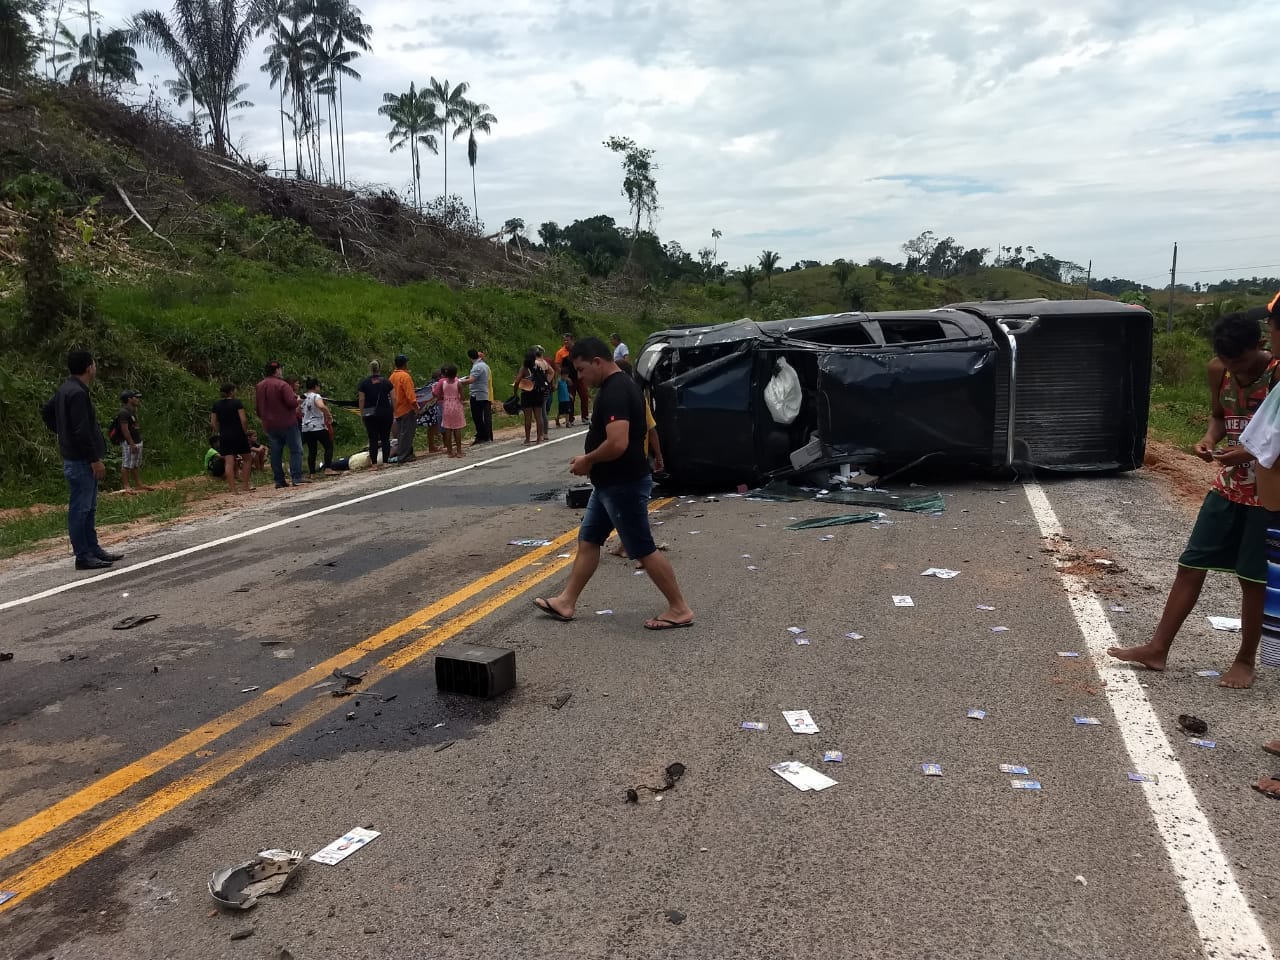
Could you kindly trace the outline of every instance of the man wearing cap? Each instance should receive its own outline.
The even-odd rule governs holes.
[[[272,360],[266,365],[264,378],[256,385],[255,397],[257,413],[268,436],[269,459],[277,489],[287,487],[282,462],[282,449],[287,445],[290,452],[290,476],[294,486],[310,482],[303,474],[302,445],[299,421],[299,401],[294,389],[283,379],[281,363]]]
[[[141,484],[140,469],[143,457],[142,436],[138,420],[137,413],[142,394],[135,390],[127,390],[120,393],[121,407],[114,420],[112,433],[121,447],[121,474],[122,490],[127,493],[138,492],[152,489]]]
[[[82,350],[72,350],[67,359],[69,375],[49,401],[42,406],[41,415],[46,425],[57,434],[59,450],[64,463],[64,473],[69,489],[68,530],[77,570],[107,569],[114,561],[123,559],[122,555],[107,552],[99,545],[96,530],[96,507],[99,482],[106,476],[102,459],[106,450],[106,442],[99,427],[89,390],[96,377],[96,365],[90,352]]]
[[[396,455],[390,462],[401,464],[412,462],[416,459],[413,446],[416,429],[416,421],[419,410],[413,378],[407,367],[408,359],[406,355],[400,354],[395,357],[395,369],[388,379],[392,385],[392,396],[394,404]]]

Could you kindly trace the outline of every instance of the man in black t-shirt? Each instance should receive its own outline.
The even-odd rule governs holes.
[[[578,598],[598,566],[602,544],[615,528],[629,556],[638,561],[669,603],[664,613],[645,621],[645,629],[662,630],[692,626],[695,616],[683,597],[670,562],[654,545],[648,518],[648,505],[652,484],[644,443],[647,431],[644,401],[638,385],[613,362],[613,351],[597,337],[575,342],[570,357],[582,383],[598,388],[585,443],[585,454],[571,459],[570,473],[590,477],[593,488],[579,531],[578,548],[568,582],[558,596],[534,599],[535,605],[547,615],[562,622],[573,619]]]

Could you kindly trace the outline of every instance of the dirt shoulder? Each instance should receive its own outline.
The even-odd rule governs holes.
[[[1206,463],[1167,442],[1148,439],[1144,468],[1165,482],[1176,501],[1194,511],[1198,509],[1220,469],[1214,464]]]

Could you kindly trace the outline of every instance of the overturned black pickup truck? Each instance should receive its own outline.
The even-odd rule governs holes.
[[[1148,416],[1153,326],[1151,314],[1141,307],[1104,300],[1063,301],[1029,300],[956,304],[933,310],[827,315],[758,323],[750,320],[656,332],[646,342],[636,362],[636,374],[652,401],[668,474],[679,484],[752,483],[844,464],[881,473],[925,459],[931,464],[984,469],[1031,468],[1069,472],[1132,470],[1143,463]]]

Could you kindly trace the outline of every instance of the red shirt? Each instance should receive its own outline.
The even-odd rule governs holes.
[[[298,423],[298,398],[288,383],[279,377],[267,377],[258,383],[256,389],[256,406],[258,416],[266,430],[270,432],[283,432]]]

